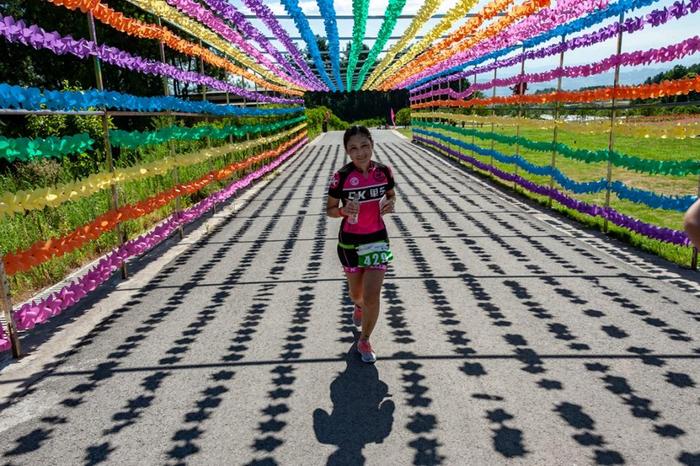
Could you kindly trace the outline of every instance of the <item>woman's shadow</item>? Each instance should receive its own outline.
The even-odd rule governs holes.
[[[347,367],[330,385],[333,409],[330,414],[321,409],[316,409],[313,414],[314,431],[319,442],[323,444],[335,445],[339,448],[328,458],[327,465],[359,465],[365,462],[362,452],[363,447],[370,443],[381,443],[390,433],[393,425],[394,401],[384,399],[389,396],[387,384],[379,380],[376,365],[361,363],[354,344],[346,356]]]

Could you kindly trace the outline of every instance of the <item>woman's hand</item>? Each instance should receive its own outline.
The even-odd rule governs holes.
[[[359,201],[349,200],[344,203],[345,204],[341,207],[340,212],[342,216],[351,217],[357,215],[359,212]]]
[[[394,197],[387,199],[387,200],[382,206],[380,212],[381,215],[389,214],[394,212],[395,198]]]

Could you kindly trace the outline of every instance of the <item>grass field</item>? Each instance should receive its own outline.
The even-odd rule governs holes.
[[[628,155],[657,160],[682,160],[700,157],[700,139],[641,139],[633,137],[620,136],[615,138],[615,150]],[[698,176],[675,176],[649,175],[614,167],[612,171],[612,179],[622,181],[628,186],[668,195],[697,195],[699,186]],[[669,210],[653,209],[648,206],[617,198],[613,193],[610,206],[622,213],[655,225],[681,230],[683,213]],[[615,226],[610,227],[611,234],[681,265],[689,266],[693,250],[688,247],[680,247],[649,239]],[[551,165],[552,153],[526,150],[516,146],[496,143],[487,140],[463,136],[434,128],[427,129],[486,148],[492,148],[506,155],[519,154],[532,163],[539,165]],[[580,182],[597,180],[607,176],[607,163],[585,163],[558,156],[555,166],[570,178]],[[609,134],[582,134],[559,130],[558,141],[574,148],[604,149],[608,147]],[[579,220],[589,227],[602,229],[603,220],[580,214],[555,203],[553,208]],[[523,129],[518,133],[523,137],[536,141],[552,142],[552,130]],[[574,195],[577,199],[594,204],[605,205],[605,192],[586,195]],[[538,184],[549,185],[549,177],[531,175],[520,170],[518,174]],[[495,127],[494,131],[509,135],[517,135],[517,127]],[[494,166],[511,173],[518,169],[515,165],[496,162]],[[528,193],[524,194],[543,204],[549,202],[544,197]],[[490,158],[467,152],[482,162],[490,163]],[[478,129],[486,132],[491,131],[491,124]]]
[[[103,191],[82,199],[65,203],[54,209],[48,208],[0,218],[0,254],[26,249],[37,241],[61,237],[109,210],[110,191]],[[13,301],[22,301],[46,286],[52,285],[74,270],[114,248],[118,243],[117,232],[111,232],[77,250],[48,262],[27,272],[13,275],[10,279]],[[81,162],[62,160],[22,164],[20,173],[0,175],[0,192],[11,192],[73,181],[79,177],[75,172],[76,166]],[[700,156],[700,139],[674,140],[645,139],[618,136],[615,148],[622,153],[661,160],[675,160]],[[615,167],[612,178],[624,181],[628,186],[651,190],[668,195],[696,194],[698,189],[698,177],[650,176]],[[631,202],[617,199],[613,196],[611,205],[621,212],[650,223],[676,229],[682,229],[682,213],[653,209]],[[173,176],[158,176],[119,185],[119,200],[121,205],[136,202],[173,187]],[[690,264],[691,248],[680,248],[644,238],[613,226],[612,234],[682,265]],[[588,164],[559,157],[556,166],[569,177],[578,181],[596,180],[606,175],[607,166],[601,163]],[[178,169],[179,183],[185,183],[200,177],[211,170],[251,155],[250,150],[229,155],[216,160]],[[162,145],[142,149],[122,151],[116,166],[125,166],[161,159],[168,154],[168,148]],[[176,203],[171,204],[137,220],[124,223],[123,228],[128,239],[137,236],[173,212]],[[559,132],[559,141],[573,147],[593,149],[607,148],[607,134],[585,135],[564,132]],[[493,148],[507,155],[519,153],[533,163],[543,165],[551,164],[551,154],[526,150],[503,144],[494,144]],[[222,187],[223,183],[213,183],[201,192],[181,198],[182,208],[190,206]],[[603,222],[556,205],[555,208],[595,228],[601,228]],[[525,129],[519,135],[537,141],[551,141],[551,131]],[[175,151],[182,156],[204,147],[204,142],[177,142]],[[576,196],[587,202],[604,205],[605,193]],[[520,173],[529,179],[540,184],[549,184],[549,178]],[[498,127],[494,130],[514,136],[517,131],[515,127]],[[309,130],[310,141],[320,132],[320,128],[310,125]],[[514,165],[495,163],[500,169],[512,172]],[[474,143],[490,148],[491,142],[474,138]],[[411,128],[398,128],[400,132],[411,139]],[[543,197],[527,194],[543,204],[547,202]],[[459,136],[445,131],[430,129],[455,137]],[[481,131],[491,131],[490,125],[486,125]],[[475,156],[487,163],[488,157]],[[468,142],[473,142],[471,137],[461,137]],[[104,171],[105,167],[94,167]]]
[[[37,241],[61,237],[109,210],[111,190],[104,190],[90,196],[63,204],[56,208],[48,208],[0,218],[0,253],[5,253],[26,249]],[[39,290],[57,282],[74,270],[113,249],[119,244],[117,234],[113,231],[75,251],[49,261],[26,272],[15,274],[9,278],[13,301],[17,302],[28,298]],[[24,165],[23,170],[36,170],[36,177],[24,173],[20,176],[0,175],[0,192],[15,192],[20,189],[31,189],[39,186],[76,181],[69,177],[73,162],[66,159],[62,162],[50,161]],[[170,174],[121,184],[118,189],[119,203],[123,205],[140,201],[174,187],[174,177]],[[252,150],[236,152],[217,159],[178,169],[179,183],[188,183],[215,169],[220,168],[251,155]],[[126,222],[121,225],[128,240],[136,237],[172,213],[177,203],[172,202],[166,206],[136,220]],[[161,159],[170,153],[166,145],[159,145],[140,150],[123,151],[115,165],[124,166]],[[181,208],[188,207],[223,187],[224,183],[214,182],[195,194],[181,197]],[[204,147],[202,142],[176,143],[176,154],[183,157]],[[45,177],[40,176],[46,173],[52,174]],[[103,165],[100,170],[107,170]]]

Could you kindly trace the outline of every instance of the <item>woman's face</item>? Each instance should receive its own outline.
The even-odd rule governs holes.
[[[365,168],[368,166],[372,156],[373,150],[373,142],[365,136],[360,134],[357,134],[350,137],[346,145],[346,151],[353,162],[358,168]]]

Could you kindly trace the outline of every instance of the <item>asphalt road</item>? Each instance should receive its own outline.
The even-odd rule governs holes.
[[[386,218],[396,259],[385,282],[380,319],[373,340],[379,359],[376,365],[363,365],[354,349],[355,330],[334,243],[340,221],[324,216],[325,190],[331,173],[345,163],[340,133],[327,133],[292,160],[240,210],[219,212],[209,231],[185,241],[94,302],[18,363],[6,364],[0,375],[0,392],[8,396],[0,407],[1,464],[23,465],[114,464],[300,465],[409,464],[483,465],[502,464],[562,465],[583,464],[700,464],[700,316],[698,276],[592,233],[513,198],[388,131],[376,131],[376,158],[392,166],[397,180],[397,213]]]

